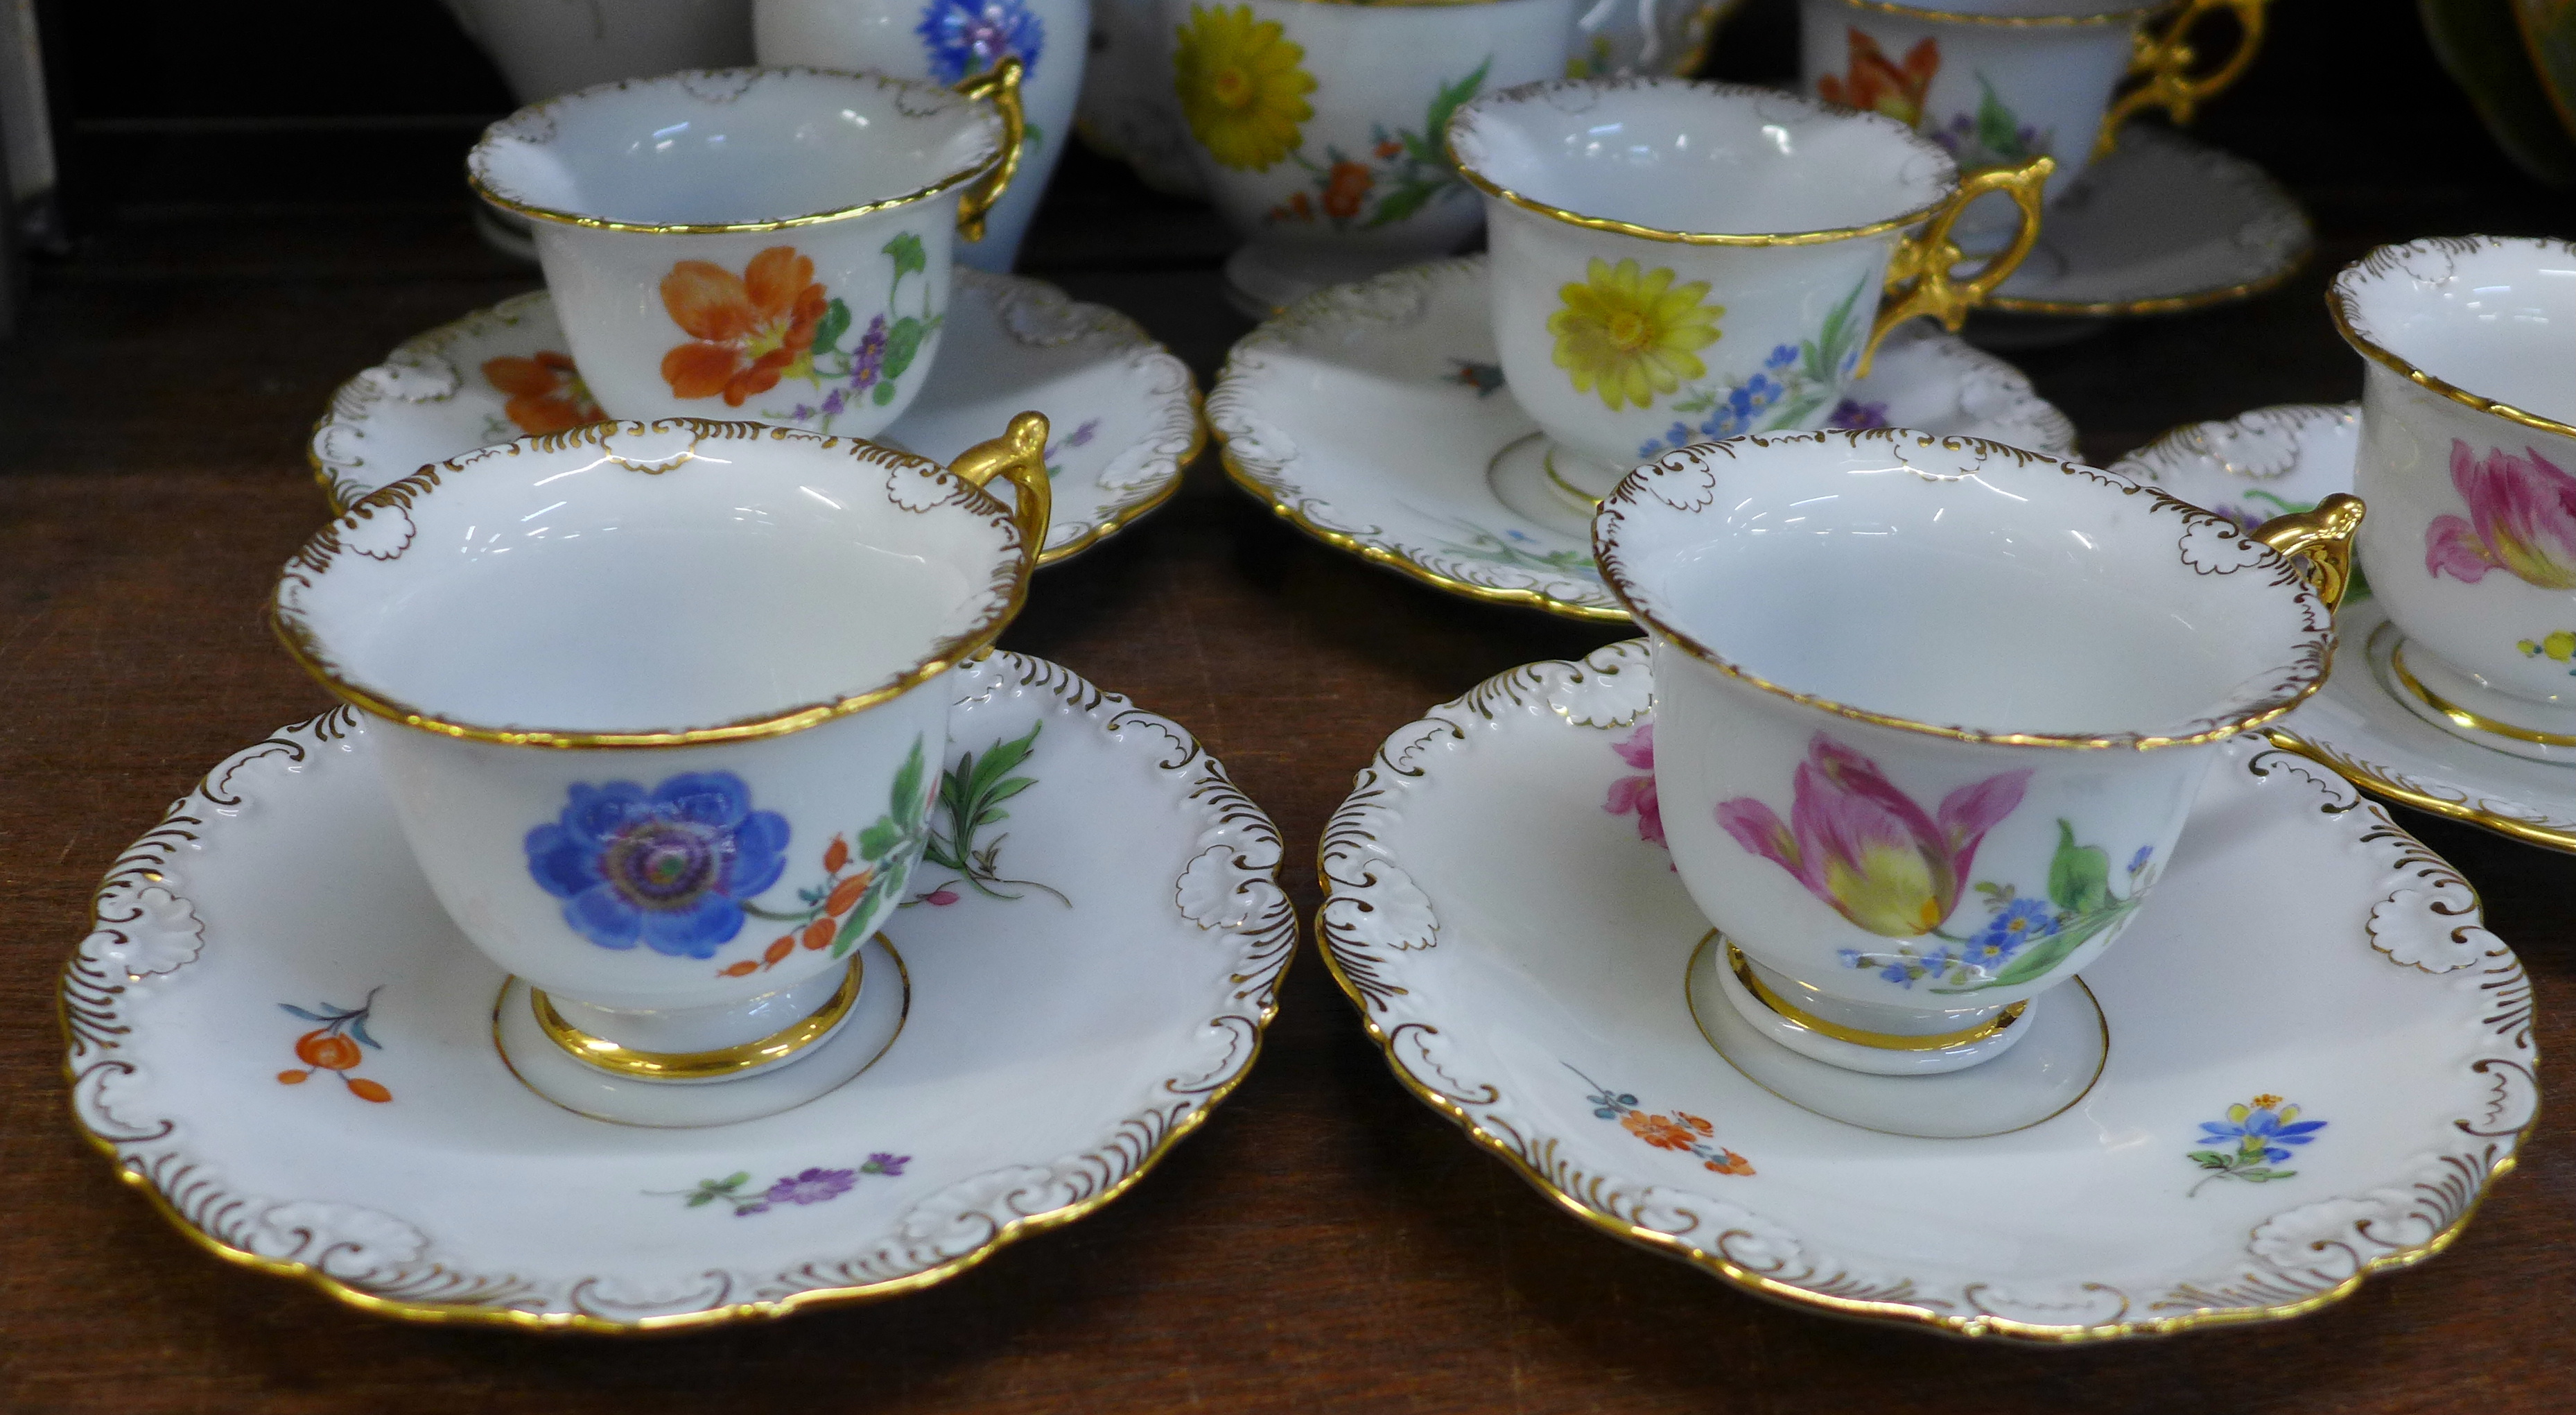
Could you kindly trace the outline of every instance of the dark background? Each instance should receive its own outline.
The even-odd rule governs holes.
[[[117,1183],[65,1114],[53,980],[108,862],[213,760],[327,704],[270,643],[257,612],[274,569],[324,515],[301,446],[333,387],[401,340],[538,282],[472,236],[460,161],[476,130],[508,105],[493,71],[429,2],[232,5],[49,3],[72,244],[38,264],[18,337],[0,349],[0,975],[0,1410],[14,1412],[877,1411],[981,1410],[2503,1412],[2567,1410],[2576,1354],[2576,1155],[2563,1109],[2547,1106],[2530,1153],[2448,1254],[2297,1322],[2059,1353],[1964,1344],[1772,1307],[1572,1223],[1399,1090],[1311,952],[1292,968],[1264,1057],[1240,1092],[1129,1197],[927,1293],[668,1341],[557,1339],[397,1326],[207,1258]],[[1312,543],[1227,486],[1209,458],[1156,516],[1042,580],[1004,645],[1052,657],[1196,730],[1287,835],[1286,886],[1311,911],[1315,835],[1378,740],[1426,707],[1526,659],[1572,656],[1622,633],[1452,600]],[[2199,134],[2271,170],[2316,216],[2320,250],[2298,277],[2239,306],[2083,329],[2011,353],[2106,460],[2181,422],[2358,395],[2361,370],[2320,309],[2327,276],[2374,244],[2438,233],[2575,234],[2568,195],[2540,188],[2497,155],[2402,0],[2279,0],[2271,41],[2247,82],[2205,112]],[[1208,380],[1246,324],[1218,299],[1215,268],[1230,243],[1213,218],[1076,151],[1030,238],[1026,268],[1140,318]],[[2565,907],[2576,861],[2410,814],[2404,821],[2466,872],[2535,977],[2545,1090],[2576,1084],[2576,924]],[[1760,80],[1791,72],[1792,6],[1756,0],[1718,40],[1717,73]]]

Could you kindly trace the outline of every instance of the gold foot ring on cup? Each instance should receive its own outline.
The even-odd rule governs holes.
[[[1589,492],[1567,480],[1555,467],[1556,448],[1551,442],[1542,453],[1541,463],[1544,474],[1551,483],[1563,492],[1597,509],[1604,498]]]
[[[1828,1021],[1788,1001],[1762,982],[1747,958],[1730,940],[1725,941],[1727,963],[1737,978],[1758,1001],[1784,1019],[1829,1038],[1871,1048],[1900,1051],[1935,1051],[1986,1040],[2002,1033],[2019,1021],[2029,1005],[2027,999],[2007,1005],[1995,1016],[1972,1027],[1946,1033],[1926,1035],[1891,1034],[1861,1030]]]
[[[849,1012],[859,994],[862,977],[862,957],[854,951],[841,984],[826,1003],[810,1015],[770,1035],[728,1047],[688,1053],[659,1053],[633,1049],[574,1027],[559,1014],[546,993],[530,986],[529,998],[536,1021],[545,1036],[574,1058],[613,1074],[652,1080],[706,1080],[729,1076],[782,1061],[830,1035]]]
[[[2406,666],[2404,658],[2405,645],[2401,644],[2391,652],[2390,665],[2397,679],[2406,690],[2435,711],[2464,729],[2537,745],[2557,747],[2576,747],[2576,735],[2556,734],[2522,728],[2490,718],[2454,703],[2434,692],[2416,678]]]

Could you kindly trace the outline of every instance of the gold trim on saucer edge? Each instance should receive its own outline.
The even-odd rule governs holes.
[[[1364,958],[1344,959],[1337,928],[1327,911],[1336,897],[1330,857],[1337,846],[1375,844],[1375,835],[1344,817],[1366,797],[1385,794],[1381,770],[1404,778],[1419,772],[1393,763],[1382,746],[1327,824],[1317,847],[1318,878],[1323,894],[1312,921],[1317,952],[1400,1085],[1424,1105],[1454,1124],[1554,1206],[1597,1231],[1704,1271],[1740,1290],[1783,1306],[1917,1326],[1959,1338],[2000,1338],[2037,1345],[2076,1346],[2172,1335],[2203,1328],[2267,1323],[2302,1316],[2352,1296],[2369,1279],[2403,1270],[2445,1252],[2471,1222],[2498,1181],[2513,1173],[2541,1118],[2536,1079],[2533,1113],[2514,1134],[2514,1151],[2492,1165],[2468,1200],[2440,1231],[2418,1246],[2359,1261],[2349,1276],[2291,1301],[2078,1328],[2039,1326],[1989,1314],[1964,1316],[1901,1300],[1844,1296],[1783,1283],[1668,1233],[1620,1220],[1590,1207],[1575,1192],[1588,1177],[1557,1162],[1569,1181],[1564,1184],[1532,1164],[1514,1144],[1479,1125],[1464,1105],[1425,1085],[1397,1058],[1395,1037],[1371,1013],[1371,993],[1404,991],[1376,974]],[[1536,670],[1568,667],[1605,676],[1617,673],[1634,641],[1606,646],[1578,662],[1532,663],[1491,678],[1457,701],[1464,705],[1501,697],[1522,704],[1524,692],[1537,687]],[[2483,918],[2483,900],[2474,887],[2382,814],[2380,832],[2407,842],[2406,863],[2439,872],[2467,891],[2474,917]],[[2530,1027],[2531,987],[2518,962],[2511,972],[2522,980],[2519,998],[2498,998],[2500,1020]],[[1456,727],[1429,715],[1433,736],[1455,733]]]

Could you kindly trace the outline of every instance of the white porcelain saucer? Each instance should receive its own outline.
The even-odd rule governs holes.
[[[505,977],[449,924],[411,860],[381,786],[373,733],[392,730],[339,709],[232,756],[121,858],[98,894],[96,927],[67,966],[61,991],[77,1120],[91,1139],[193,1239],[231,1261],[307,1281],[353,1306],[415,1320],[619,1330],[709,1325],[929,1286],[1022,1236],[1081,1217],[1125,1191],[1242,1079],[1256,1054],[1297,935],[1294,913],[1275,881],[1280,837],[1185,730],[1048,662],[1002,653],[955,670],[952,751],[978,754],[1037,732],[1026,754],[976,799],[983,821],[958,848],[977,878],[925,864],[861,990],[894,1007],[900,1034],[858,1078],[803,1107],[740,1125],[651,1130],[590,1120],[544,1101],[511,1074],[494,1048],[494,1007]]]
[[[2429,723],[2402,700],[2390,668],[2391,652],[2402,638],[2373,601],[2355,597],[2339,613],[2343,655],[2323,691],[2271,730],[2272,741],[2325,762],[2368,791],[2401,803],[2552,849],[2576,852],[2576,766],[2535,761],[2479,746]],[[2255,410],[2237,418],[2176,428],[2110,468],[2253,526],[2272,515],[2309,508],[2329,493],[2352,490],[2359,435],[2358,405],[2286,405]]]
[[[1525,605],[1580,619],[1624,621],[1627,617],[1591,563],[1588,512],[1545,483],[1539,452],[1545,440],[1504,387],[1488,315],[1488,261],[1478,256],[1424,264],[1318,292],[1236,343],[1205,408],[1232,479],[1291,523],[1337,548],[1471,599]],[[2057,455],[2074,456],[2075,429],[2012,365],[1918,323],[1889,337],[1870,376],[1850,389],[1846,422],[1969,434]]]
[[[2121,129],[2117,151],[2092,165],[2048,208],[2037,246],[1989,301],[1989,307],[2006,313],[2063,316],[2116,316],[2170,313],[2247,298],[2287,279],[2314,248],[2313,224],[2294,198],[2255,165],[2166,128],[2134,122]]]
[[[1041,563],[1050,564],[1079,552],[1151,511],[1178,488],[1182,471],[1204,446],[1197,391],[1187,367],[1128,317],[1102,305],[1070,301],[1056,287],[1032,278],[989,274],[961,266],[954,273],[954,300],[928,386],[880,440],[943,461],[998,433],[1012,414],[1035,407],[1051,419],[1052,522]],[[309,439],[309,461],[336,514],[364,495],[431,462],[530,433],[556,430],[601,416],[576,376],[547,293],[521,295],[415,337],[341,386]],[[708,415],[823,428],[814,414],[820,391],[789,380],[736,410],[720,407]]]
[[[1402,1083],[1568,1211],[1607,1233],[1681,1258],[1751,1292],[1848,1316],[2041,1343],[2094,1340],[2293,1316],[2350,1293],[2364,1277],[2438,1253],[2516,1156],[2538,1104],[2529,984],[2512,952],[2481,925],[2473,888],[2338,778],[2302,756],[2249,742],[2218,763],[2150,910],[2085,977],[2110,1038],[2100,1076],[2070,1109],[2030,1128],[1977,1139],[1909,1139],[1826,1119],[1779,1098],[1728,1064],[1695,1026],[1684,978],[1707,930],[1638,811],[1651,809],[1651,684],[1644,640],[1502,674],[1391,736],[1326,829],[1318,935],[1327,959]]]

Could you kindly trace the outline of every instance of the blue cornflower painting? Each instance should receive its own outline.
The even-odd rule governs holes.
[[[783,872],[790,827],[780,814],[752,809],[749,789],[731,772],[675,774],[649,791],[637,783],[573,784],[558,820],[529,830],[523,842],[531,877],[549,894],[562,900],[567,925],[603,949],[631,949],[640,942],[665,955],[705,959],[738,934],[745,918],[744,903],[774,885]]]

